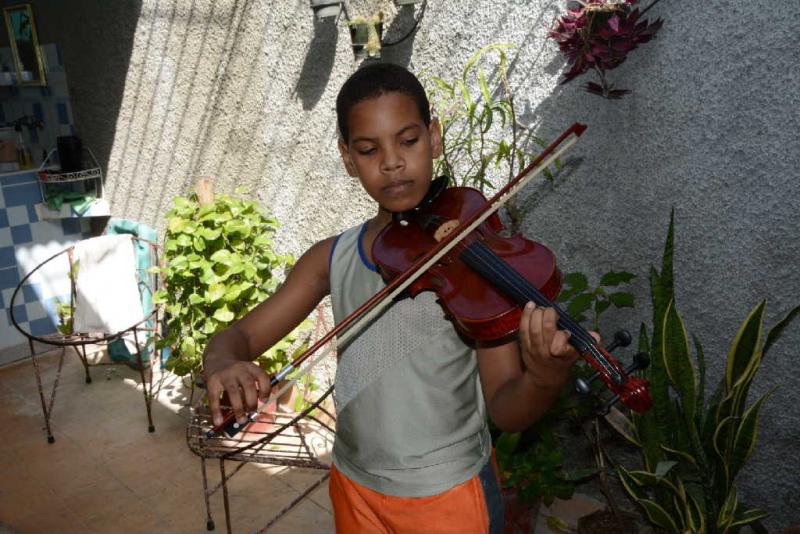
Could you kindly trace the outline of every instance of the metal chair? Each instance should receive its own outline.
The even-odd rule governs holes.
[[[232,438],[224,435],[208,436],[209,431],[213,426],[209,409],[203,397],[192,409],[186,433],[187,444],[192,451],[200,457],[208,531],[215,530],[215,524],[210,512],[210,497],[221,489],[224,507],[227,532],[232,532],[228,488],[227,483],[247,462],[324,470],[323,475],[309,486],[298,496],[269,520],[259,532],[265,531],[328,479],[330,466],[329,454],[334,438],[335,416],[325,407],[325,402],[334,390],[332,385],[324,393],[312,401],[306,401],[306,406],[298,413],[287,414],[275,409],[262,411],[256,420]],[[206,459],[219,459],[220,482],[209,488]],[[226,471],[225,460],[240,462],[231,472]]]
[[[76,281],[79,268],[74,258],[75,244],[50,257],[30,271],[17,285],[11,299],[10,314],[12,324],[27,338],[45,421],[45,427],[48,443],[55,442],[51,427],[51,416],[66,352],[70,347],[75,351],[84,367],[86,384],[91,383],[90,366],[132,364],[140,374],[147,415],[149,433],[155,431],[151,410],[151,403],[154,397],[153,376],[153,366],[158,364],[154,342],[159,334],[161,311],[159,305],[144,311],[143,319],[115,332],[74,332],[71,327],[72,322],[69,318],[61,321],[60,332],[46,335],[35,335],[26,329],[15,315],[16,301],[28,281],[42,269],[66,268],[69,281],[69,308],[72,318],[76,312],[77,288]],[[123,343],[126,339],[132,341],[135,347],[135,359],[128,362],[112,361],[90,362],[87,353],[87,346],[93,345],[106,348],[117,340]],[[46,396],[39,359],[33,342],[61,348],[55,376],[50,394]],[[159,276],[134,264],[138,291],[141,298],[154,293],[159,287]],[[130,235],[132,246],[143,252],[150,261],[143,262],[153,267],[159,265],[159,246],[154,242]]]

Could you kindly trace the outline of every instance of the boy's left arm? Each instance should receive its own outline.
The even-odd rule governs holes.
[[[493,347],[477,348],[479,369],[484,393],[490,416],[500,430],[514,432],[526,429],[549,409],[570,377],[570,369],[580,355],[568,342],[569,332],[557,329],[557,313],[551,308],[538,308],[530,302],[523,310],[520,325],[519,340]]]

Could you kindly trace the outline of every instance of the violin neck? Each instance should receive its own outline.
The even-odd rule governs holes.
[[[460,254],[461,260],[519,305],[523,306],[531,301],[541,307],[551,307],[558,313],[557,327],[571,333],[569,341],[579,352],[585,358],[591,359],[606,371],[613,381],[620,382],[623,378],[616,367],[609,362],[606,351],[600,348],[592,335],[560,307],[548,298],[537,288],[481,241],[476,240],[464,248]]]

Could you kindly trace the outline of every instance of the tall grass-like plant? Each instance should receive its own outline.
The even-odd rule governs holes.
[[[646,374],[650,382],[654,404],[650,411],[642,415],[633,414],[631,440],[641,448],[644,468],[639,470],[619,469],[621,480],[628,492],[644,510],[651,522],[668,532],[681,533],[687,532],[720,533],[733,532],[766,516],[766,512],[745,506],[738,498],[735,483],[736,477],[754,450],[760,411],[770,392],[748,403],[748,391],[765,355],[800,310],[800,306],[795,307],[765,335],[764,325],[765,301],[758,303],[750,312],[740,327],[728,350],[725,373],[712,394],[705,398],[706,362],[700,341],[694,336],[690,345],[688,332],[675,304],[673,267],[674,213],[671,217],[660,273],[653,267],[650,274],[653,305],[653,330],[650,340],[643,325],[640,335],[640,348],[651,353],[652,362]]]
[[[450,176],[455,185],[474,187],[485,194],[501,186],[504,178],[509,181],[525,168],[548,143],[533,133],[533,129],[520,123],[515,110],[514,97],[508,81],[508,53],[514,46],[508,43],[495,43],[479,49],[468,59],[459,76],[452,79],[428,75],[424,80],[434,115],[438,117],[442,130],[443,154],[435,163],[434,174]],[[514,199],[510,199],[505,208],[511,222],[512,231],[517,232],[527,208]],[[553,179],[553,172],[562,168],[561,160],[555,160],[554,169],[545,169],[542,174],[548,179]]]

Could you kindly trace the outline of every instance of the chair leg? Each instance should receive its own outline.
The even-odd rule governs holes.
[[[88,384],[92,383],[92,379],[90,375],[90,367],[88,362],[88,358],[86,352],[86,345],[81,345],[79,351],[77,346],[73,346],[80,359],[83,365],[85,374],[85,382]]]
[[[34,350],[33,340],[29,339],[29,347],[41,403],[43,412],[48,443],[52,444],[55,440],[50,425],[50,418],[61,373],[63,367],[64,355],[67,348],[63,347],[59,356],[59,361],[53,386],[48,404],[45,398],[44,390],[38,358]]]
[[[210,503],[209,499],[210,495],[208,487],[207,473],[206,466],[206,462],[205,458],[201,456],[201,463],[204,497],[207,515],[207,530],[212,532],[215,528],[215,524],[211,516]]]
[[[221,481],[223,493],[223,499],[225,515],[226,522],[227,534],[231,534],[232,532],[230,514],[229,498],[228,494],[227,485],[227,479],[225,471],[224,462],[224,458],[219,460],[220,463]]]
[[[146,406],[148,422],[148,431],[151,433],[155,432],[155,428],[152,417],[151,405],[153,397],[153,388],[152,377],[153,379],[152,362],[148,371],[149,381],[145,376],[144,366],[142,356],[142,349],[139,343],[138,337],[136,329],[133,329],[134,338],[134,342],[137,348],[136,356],[142,384],[142,389]]]
[[[322,477],[310,486],[290,503],[286,506],[276,515],[261,529],[256,532],[260,534],[267,531],[271,527],[281,518],[290,511],[311,493],[330,478],[330,472],[326,471]]]

